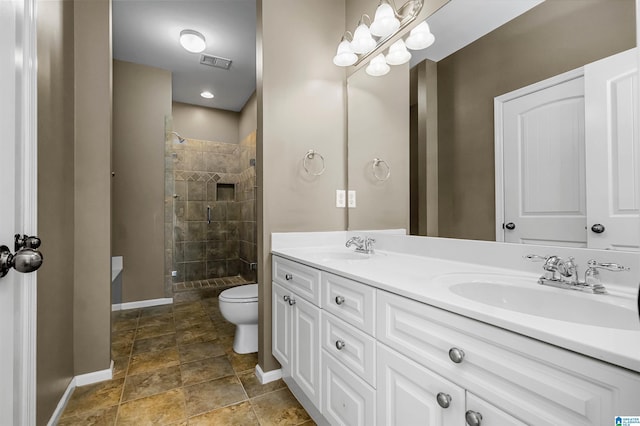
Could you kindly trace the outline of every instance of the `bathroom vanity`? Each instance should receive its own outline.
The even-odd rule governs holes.
[[[273,316],[273,353],[282,366],[283,377],[292,391],[319,424],[344,425],[555,425],[611,425],[615,416],[640,416],[640,322],[636,306],[638,255],[601,252],[606,261],[628,262],[632,274],[602,274],[608,295],[590,294],[537,285],[540,265],[522,259],[527,252],[551,249],[542,247],[376,234],[375,254],[360,254],[343,246],[350,232],[325,233],[273,234]],[[586,265],[585,257],[601,254],[592,250],[553,248],[559,256],[575,255],[579,265]]]

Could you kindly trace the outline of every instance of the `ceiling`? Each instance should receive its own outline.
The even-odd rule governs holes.
[[[545,0],[452,0],[427,19],[432,32],[436,38],[435,43],[428,48],[417,52],[412,52],[411,67],[427,58],[436,62],[441,60],[529,10]]]
[[[113,54],[115,59],[161,68],[172,72],[172,88],[174,101],[239,112],[256,89],[256,0],[113,0]],[[230,69],[226,70],[200,64],[200,54],[189,53],[179,45],[179,34],[182,29],[196,30],[205,36],[207,47],[203,53],[232,60]],[[200,93],[206,89],[216,96],[209,100],[201,97]]]

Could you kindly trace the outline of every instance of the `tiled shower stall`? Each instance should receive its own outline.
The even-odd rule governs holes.
[[[237,144],[191,139],[184,135],[184,143],[169,131],[165,146],[165,293],[168,297],[174,290],[207,287],[221,287],[246,282],[255,282],[255,264],[257,257],[256,232],[256,219],[255,130]]]

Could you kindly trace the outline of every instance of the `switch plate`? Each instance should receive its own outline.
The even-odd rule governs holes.
[[[171,276],[173,277],[177,277],[177,271],[171,271]]]
[[[346,191],[344,190],[336,190],[336,207],[338,208],[342,208],[346,207]]]
[[[356,191],[354,190],[349,190],[348,193],[348,207],[351,208],[355,208],[356,206]]]

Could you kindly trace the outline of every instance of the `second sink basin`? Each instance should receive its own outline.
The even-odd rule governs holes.
[[[467,277],[447,277],[448,287],[451,292],[468,300],[486,305],[521,313],[556,320],[600,327],[633,330],[640,330],[640,324],[637,311],[625,303],[616,303],[612,300],[612,296],[603,295],[579,294],[571,290],[554,289],[538,285],[534,282],[525,284],[521,278],[495,277],[486,279],[466,276]]]

